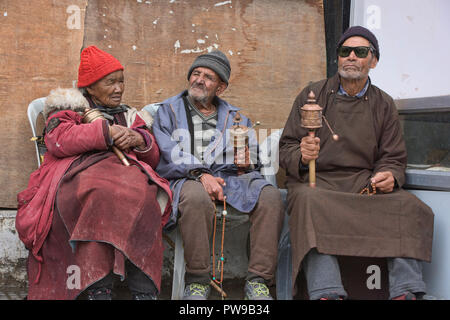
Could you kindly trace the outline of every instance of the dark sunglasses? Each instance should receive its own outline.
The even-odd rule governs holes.
[[[353,51],[358,58],[366,58],[370,50],[373,53],[374,50],[370,47],[364,46],[353,47],[345,46],[341,46],[338,50],[337,52],[340,57],[348,57],[352,51]]]

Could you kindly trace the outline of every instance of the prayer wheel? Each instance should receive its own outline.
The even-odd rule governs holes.
[[[244,164],[249,163],[250,159],[248,157],[248,153],[245,152],[248,147],[248,139],[249,128],[240,124],[242,119],[238,111],[232,122],[236,123],[231,127],[230,132],[230,136],[233,142],[234,148],[234,155],[237,157],[238,161],[236,164]],[[240,162],[240,157],[237,155],[241,155],[244,154],[245,156],[243,163]],[[244,173],[244,169],[238,167],[238,175]]]
[[[315,130],[322,127],[322,117],[325,122],[327,126],[332,134],[332,138],[334,141],[338,141],[339,137],[332,129],[327,120],[322,113],[322,108],[316,102],[315,96],[312,90],[308,95],[307,103],[300,108],[301,114],[301,126],[308,129],[308,135],[315,138]],[[311,160],[309,163],[309,178],[310,186],[314,188],[316,186],[315,165],[315,160]]]
[[[315,130],[322,127],[322,109],[316,102],[314,93],[311,90],[308,95],[308,99],[306,104],[301,107],[301,126],[308,129],[308,135],[315,138]],[[309,181],[310,187],[316,187],[315,164],[315,160],[311,160],[309,163]]]

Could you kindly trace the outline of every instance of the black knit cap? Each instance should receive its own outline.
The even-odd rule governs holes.
[[[220,50],[216,50],[202,55],[198,56],[194,61],[188,72],[187,78],[189,79],[194,69],[198,67],[205,67],[210,69],[216,72],[221,79],[228,85],[228,81],[230,76],[231,70],[230,64],[226,56]]]
[[[379,61],[380,57],[380,53],[379,48],[378,41],[374,34],[369,30],[361,26],[354,26],[349,28],[342,34],[342,35],[338,43],[337,48],[340,48],[343,43],[349,38],[355,36],[360,36],[365,38],[366,39],[372,44],[375,49],[375,55]]]

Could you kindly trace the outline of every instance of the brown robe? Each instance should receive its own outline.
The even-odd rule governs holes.
[[[291,241],[293,258],[293,278],[294,284],[301,267],[301,262],[310,249],[315,247],[321,253],[337,255],[376,257],[408,257],[431,262],[431,256],[434,216],[430,208],[413,195],[400,188],[404,184],[407,155],[397,111],[393,99],[380,89],[370,84],[365,95],[360,98],[337,95],[339,87],[339,75],[332,78],[315,83],[304,89],[296,99],[284,129],[280,142],[280,166],[286,170],[288,194],[287,198]],[[323,113],[333,129],[340,136],[339,141],[332,140],[332,135],[326,126],[315,131],[320,140],[320,150],[316,165],[316,189],[310,188],[308,170],[300,169],[300,140],[309,133],[306,129],[301,127],[300,109],[306,102],[310,89],[314,92],[318,103],[323,109]],[[359,192],[368,185],[372,176],[379,171],[391,171],[395,178],[397,188],[390,194],[360,195]]]

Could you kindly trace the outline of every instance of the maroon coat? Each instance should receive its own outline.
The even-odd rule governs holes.
[[[115,270],[124,269],[116,265],[126,257],[151,277],[159,289],[162,264],[162,228],[170,216],[172,195],[167,180],[163,179],[154,171],[159,161],[159,149],[152,134],[148,132],[153,143],[145,152],[131,151],[127,154],[132,165],[127,168],[119,161],[114,153],[108,151],[108,124],[106,120],[99,120],[83,125],[81,116],[74,111],[64,110],[52,114],[46,122],[47,127],[56,118],[60,124],[47,133],[45,139],[48,151],[40,168],[31,174],[28,188],[18,194],[18,211],[16,219],[16,228],[22,241],[30,252],[28,271],[30,285],[29,298],[46,299],[67,299],[74,298],[87,286],[98,280],[113,268]],[[71,265],[79,265],[82,272],[81,287],[76,290],[66,290],[67,267]],[[131,128],[145,128],[145,121],[137,114]],[[84,265],[96,264],[97,273],[89,265],[87,270],[83,270]],[[103,260],[104,266],[97,267]]]

